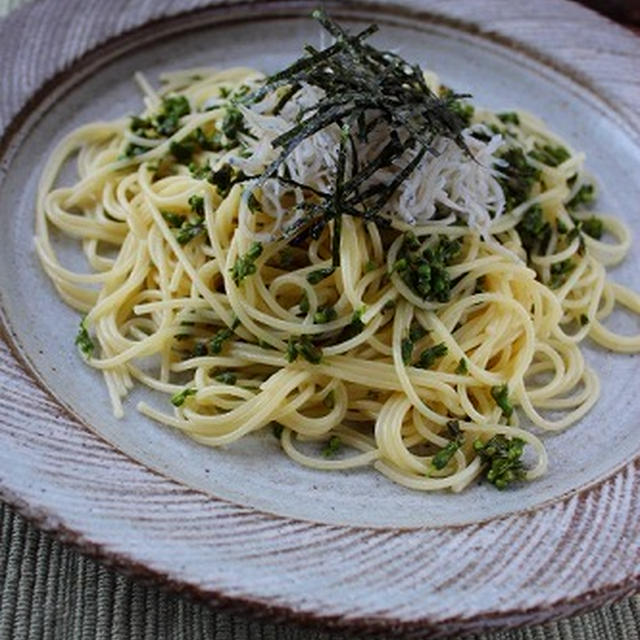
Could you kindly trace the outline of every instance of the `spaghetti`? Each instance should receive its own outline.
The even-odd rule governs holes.
[[[417,490],[463,489],[483,472],[499,489],[519,479],[534,479],[545,472],[548,457],[537,433],[567,428],[585,415],[598,399],[598,377],[585,363],[579,345],[587,336],[607,349],[624,352],[640,351],[640,336],[619,336],[602,324],[617,303],[640,313],[640,296],[606,279],[606,267],[622,260],[630,246],[630,234],[619,219],[590,212],[582,204],[593,197],[592,181],[583,169],[584,155],[574,151],[527,112],[500,114],[468,107],[461,145],[440,135],[386,204],[387,226],[354,215],[330,220],[315,235],[291,240],[286,231],[300,225],[300,202],[315,202],[329,187],[342,161],[353,175],[353,161],[340,156],[342,129],[331,124],[301,144],[283,168],[288,181],[255,177],[278,157],[271,144],[317,96],[309,86],[276,113],[286,87],[261,96],[255,107],[238,100],[264,86],[261,74],[241,67],[223,71],[200,69],[165,74],[160,94],[138,75],[147,109],[140,117],[85,125],[66,136],[49,158],[39,186],[35,245],[44,269],[66,303],[86,315],[78,340],[90,366],[102,371],[116,416],[123,416],[122,400],[136,381],[170,397],[175,406],[167,412],[141,402],[138,408],[144,414],[209,446],[226,445],[266,427],[274,428],[285,453],[302,465],[329,470],[371,466],[398,483]],[[50,233],[52,227],[80,241],[91,272],[78,274],[60,264]],[[70,187],[55,186],[62,166],[77,155],[78,180]],[[526,470],[520,458],[525,443],[533,448],[537,460]],[[378,144],[374,134],[359,150],[363,158]],[[435,94],[444,92],[433,73],[424,75]],[[602,232],[616,243],[602,241]]]

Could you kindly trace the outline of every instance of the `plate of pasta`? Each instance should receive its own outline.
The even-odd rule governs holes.
[[[485,37],[473,9],[459,19],[409,4],[386,9],[257,3],[252,8],[212,6],[150,24],[144,9],[135,19],[141,28],[109,40],[45,86],[6,130],[1,211],[10,241],[0,259],[4,343],[1,375],[7,461],[25,441],[20,468],[2,476],[3,495],[28,505],[45,524],[88,540],[101,555],[164,577],[210,600],[351,628],[445,633],[543,617],[628,591],[636,586],[638,517],[635,493],[640,409],[633,383],[640,363],[639,223],[640,120],[632,90],[618,97],[558,58],[551,63],[524,46]],[[551,10],[600,27],[600,20],[566,2],[547,2]],[[607,25],[622,52],[639,46],[627,41]],[[386,571],[396,578],[383,593],[375,588]],[[353,601],[342,593],[351,580],[357,585]]]

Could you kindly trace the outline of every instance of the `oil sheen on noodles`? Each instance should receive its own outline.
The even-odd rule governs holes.
[[[416,490],[462,489],[480,475],[486,462],[478,451],[496,435],[520,439],[532,448],[524,479],[532,480],[545,472],[548,460],[543,443],[533,432],[564,430],[584,416],[598,399],[599,377],[586,365],[579,346],[586,337],[619,353],[640,351],[640,336],[618,336],[602,324],[617,303],[640,313],[639,295],[607,280],[605,268],[622,261],[631,244],[628,230],[617,218],[599,214],[608,241],[577,233],[567,241],[567,233],[594,213],[577,210],[569,214],[567,205],[590,178],[583,170],[584,154],[576,153],[533,116],[518,111],[508,126],[492,112],[476,109],[465,137],[478,160],[451,160],[451,169],[428,165],[440,159],[427,158],[417,180],[441,179],[459,166],[475,175],[498,213],[485,220],[463,211],[468,224],[457,224],[452,216],[420,220],[398,215],[384,234],[373,223],[347,216],[343,217],[338,269],[321,278],[307,277],[331,265],[330,224],[319,237],[291,248],[282,237],[264,235],[287,211],[269,215],[252,207],[247,183],[238,182],[226,193],[179,162],[163,170],[172,142],[183,140],[199,128],[209,132],[222,128],[230,93],[259,82],[262,75],[249,69],[199,69],[165,74],[160,94],[140,75],[147,116],[158,111],[165,95],[186,96],[191,108],[168,139],[135,136],[129,118],[83,125],[65,137],[49,158],[38,189],[35,247],[44,268],[65,303],[86,315],[83,325],[94,349],[88,351],[87,363],[103,373],[116,417],[123,415],[122,400],[137,381],[167,396],[155,407],[140,402],[139,411],[209,446],[228,445],[249,434],[276,425],[283,451],[298,463],[326,471],[371,466],[394,481]],[[525,148],[561,144],[569,154],[555,166],[530,160],[541,176],[529,199],[506,211],[494,184],[501,167],[490,169],[504,137]],[[447,267],[452,284],[448,302],[426,301],[409,288],[396,267],[406,253],[408,231],[422,250],[444,239],[460,241],[460,252]],[[255,137],[245,137],[242,146],[199,153],[215,168],[230,160],[250,172],[270,159],[260,157],[260,115],[244,114]],[[527,259],[516,227],[536,204],[549,224],[545,254]],[[90,272],[72,272],[57,259],[50,228],[80,240]],[[75,158],[78,178],[72,186],[57,186],[62,166]],[[262,199],[286,210],[287,195],[264,185]],[[467,133],[476,127],[494,136],[496,149],[483,146]],[[233,276],[239,259],[252,265],[242,280]],[[200,200],[201,230],[192,219],[194,196]],[[329,335],[342,336],[319,347],[311,339]],[[418,366],[414,358],[427,350],[429,363]],[[195,235],[179,242],[177,227]],[[425,74],[432,89],[439,90],[436,76]],[[124,153],[131,143],[139,146],[134,155]],[[304,354],[292,359],[292,345]],[[258,239],[262,250],[250,254]],[[558,267],[571,259],[571,270]]]

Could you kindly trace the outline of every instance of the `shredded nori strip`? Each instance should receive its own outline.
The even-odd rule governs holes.
[[[284,87],[281,97],[272,113],[278,113],[306,85],[322,90],[322,97],[313,105],[302,111],[300,121],[273,140],[272,146],[281,152],[256,182],[258,188],[269,179],[277,179],[307,190],[318,197],[301,205],[304,214],[298,222],[283,232],[286,238],[299,243],[308,237],[318,238],[325,227],[332,221],[332,266],[338,266],[342,214],[359,217],[385,227],[391,222],[383,210],[400,185],[412,174],[427,153],[438,155],[432,143],[440,136],[448,137],[470,154],[461,134],[467,123],[457,107],[460,99],[468,96],[449,92],[442,97],[429,90],[419,65],[412,65],[396,54],[378,49],[365,41],[379,29],[373,24],[359,33],[352,34],[336,23],[319,8],[312,15],[335,39],[334,43],[320,51],[308,45],[302,58],[267,79],[263,87],[241,98],[246,103],[257,102],[270,93]],[[294,183],[283,170],[285,162],[298,145],[318,132],[332,125],[340,126],[341,138],[335,180],[331,193],[321,193],[307,185]],[[387,139],[381,143],[380,150],[374,158],[362,163],[358,157],[357,140],[366,141],[373,128],[382,127]],[[375,173],[393,167],[393,177],[375,182]]]

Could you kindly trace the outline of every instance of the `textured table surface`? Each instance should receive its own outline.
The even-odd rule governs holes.
[[[338,638],[335,634],[255,621],[240,615],[221,613],[181,596],[127,577],[56,541],[51,535],[41,532],[18,515],[9,507],[0,503],[0,639],[112,639],[145,638],[161,640],[165,638],[204,639],[308,640]],[[640,640],[640,595],[580,616],[543,625],[491,634],[469,636],[464,640]],[[0,17],[5,14],[29,0],[0,0]]]

